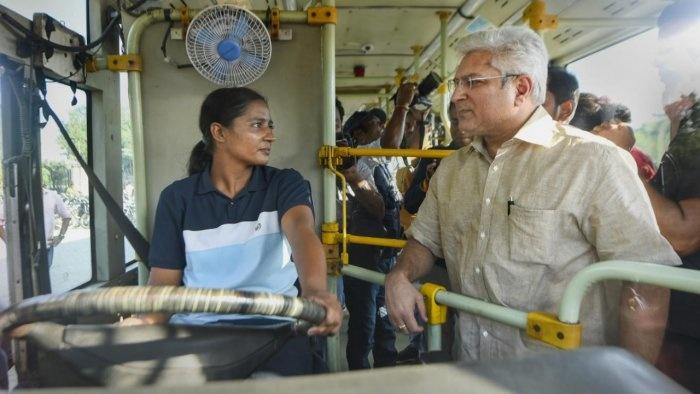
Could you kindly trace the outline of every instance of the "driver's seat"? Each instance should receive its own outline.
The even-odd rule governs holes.
[[[34,323],[26,338],[38,355],[38,368],[28,376],[19,376],[21,386],[49,387],[88,386],[129,387],[148,385],[197,385],[208,381],[246,378],[283,346],[293,334],[293,323],[289,323],[261,326],[193,326],[159,325],[126,326],[104,325],[63,325],[45,322]]]

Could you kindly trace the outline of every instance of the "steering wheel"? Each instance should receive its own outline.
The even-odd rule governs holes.
[[[301,298],[266,293],[257,293],[215,289],[202,289],[171,286],[117,287],[93,290],[80,290],[63,294],[34,297],[15,305],[0,313],[0,335],[22,325],[22,336],[36,352],[38,363],[19,380],[29,381],[27,385],[45,387],[86,386],[134,387],[146,385],[193,385],[215,380],[227,380],[247,377],[282,347],[290,337],[302,330],[292,322],[261,326],[194,325],[148,325],[122,326],[111,324],[62,325],[47,321],[109,314],[154,313],[190,313],[251,314],[288,317],[301,320],[305,326],[320,324],[325,318],[325,308],[317,303]]]
[[[103,314],[162,313],[204,313],[227,314],[250,314],[289,317],[299,319],[315,325],[321,323],[325,318],[326,311],[323,306],[305,299],[269,293],[259,293],[220,289],[189,288],[176,286],[133,286],[129,287],[115,287],[93,290],[79,290],[57,295],[47,295],[30,298],[12,306],[0,313],[0,335],[18,326],[34,322],[73,317],[93,316]]]

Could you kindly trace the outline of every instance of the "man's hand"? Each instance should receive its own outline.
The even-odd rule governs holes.
[[[341,171],[346,180],[346,182],[352,186],[358,184],[364,180],[357,170],[357,166],[355,165],[353,166],[348,168],[342,171]]]
[[[64,236],[59,234],[60,235],[55,236],[48,242],[49,246],[54,247],[58,246],[62,241],[64,238]]]
[[[307,299],[313,301],[324,306],[326,310],[326,316],[324,321],[320,325],[310,328],[307,333],[309,335],[333,335],[338,333],[342,322],[342,310],[336,296],[326,291],[321,291],[313,293],[301,295]]]
[[[665,112],[669,119],[671,124],[670,132],[672,141],[675,137],[678,131],[680,126],[680,122],[684,115],[684,113],[692,107],[694,103],[693,97],[683,95],[680,99],[664,107]]]
[[[432,177],[434,174],[436,170],[438,165],[437,160],[433,160],[431,163],[426,166],[426,179],[429,181]]]
[[[417,308],[423,321],[427,321],[427,317],[423,297],[401,271],[392,271],[386,276],[385,285],[386,296],[385,297],[387,310],[391,321],[395,328],[401,332],[408,333],[418,333],[423,331],[423,327],[416,321],[414,312]]]
[[[151,325],[160,324],[164,324],[168,322],[169,318],[169,314],[154,313],[149,314],[134,314],[129,317],[119,321],[114,324],[121,326]]]
[[[398,88],[396,102],[396,106],[401,106],[408,107],[412,103],[416,90],[416,83],[404,83]]]

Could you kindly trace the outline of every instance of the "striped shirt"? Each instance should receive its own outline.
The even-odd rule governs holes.
[[[208,170],[175,182],[162,191],[158,205],[149,257],[151,267],[183,270],[183,282],[186,287],[235,289],[241,291],[264,292],[296,296],[298,292],[294,285],[298,277],[296,268],[291,259],[291,248],[281,229],[281,219],[288,210],[299,205],[306,205],[313,209],[308,182],[295,170],[263,166],[254,168],[248,185],[232,199],[219,192],[213,185]],[[224,320],[241,318],[236,315],[188,314],[174,316],[171,321],[176,323],[203,324]]]

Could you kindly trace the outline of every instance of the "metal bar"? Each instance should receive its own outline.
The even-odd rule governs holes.
[[[384,286],[385,275],[379,272],[367,269],[352,265],[344,265],[342,268],[342,274],[358,279],[359,279],[375,284]]]
[[[290,11],[280,10],[280,23],[302,24],[306,24],[308,17],[307,13],[303,11]],[[253,13],[264,22],[268,22],[267,14],[267,10],[254,10]]]
[[[131,71],[128,74],[128,95],[130,106],[132,129],[134,168],[136,226],[141,233],[148,238],[148,216],[148,202],[147,197],[144,137],[141,84],[141,72]],[[163,9],[154,9],[147,12],[134,20],[127,37],[126,48],[127,54],[140,54],[140,42],[144,31],[152,24],[165,20],[165,13]],[[148,270],[142,262],[139,266],[139,284],[145,284],[148,276]],[[173,17],[179,17],[179,13],[173,13]]]
[[[344,77],[336,77],[336,84],[342,85],[343,83],[348,84],[356,85],[364,83],[378,83],[382,84],[393,83],[395,77],[391,76],[380,76],[352,77]]]
[[[444,305],[472,314],[487,318],[507,325],[522,329],[526,329],[527,325],[527,313],[498,305],[492,304],[484,301],[445,291],[437,293],[435,298],[438,303]]]
[[[357,244],[375,246],[397,248],[404,248],[407,241],[402,239],[383,238],[362,236],[357,235],[347,234],[347,242],[353,244]],[[342,234],[338,234],[339,243],[342,238]]]
[[[338,6],[337,9],[340,10],[389,10],[398,11],[407,9],[411,9],[431,11],[431,10],[438,11],[451,11],[453,7],[445,6],[417,5],[369,5],[367,6]]]
[[[608,280],[620,280],[655,285],[681,291],[700,294],[700,271],[654,264],[623,261],[609,261],[595,264],[587,267],[577,273],[567,286],[563,296],[559,311],[559,320],[565,323],[573,324],[578,323],[580,308],[584,296],[589,287],[595,283]]]
[[[426,332],[427,340],[427,349],[429,352],[438,351],[442,350],[442,328],[440,324],[436,325],[428,324]]]
[[[323,90],[322,94],[323,138],[323,144],[333,146],[335,145],[335,76],[335,52],[336,24],[326,24],[321,27],[322,53],[322,82]],[[336,222],[336,191],[335,174],[330,170],[324,170],[323,175],[323,217],[324,223]],[[330,372],[336,372],[341,370],[340,361],[341,357],[340,348],[340,336],[336,335],[327,338],[328,364]],[[322,6],[335,7],[335,0],[322,0]],[[336,283],[330,287],[337,287],[338,277],[331,276],[327,279]]]
[[[448,306],[458,310],[483,317],[511,326],[522,329],[526,329],[527,325],[527,313],[498,305],[493,304],[458,294],[446,291],[441,291],[436,294],[435,300],[440,304]],[[351,265],[345,265],[342,269],[342,274],[377,284],[384,285],[385,274]]]
[[[447,35],[450,36],[463,27],[469,19],[465,19],[462,15],[472,16],[487,0],[467,0],[459,7],[458,11],[450,19],[447,26]],[[439,47],[439,35],[435,36],[428,46],[426,46],[417,62],[415,62],[409,66],[407,73],[413,72],[413,70],[418,70],[435,52]]]
[[[388,157],[407,157],[430,158],[441,159],[450,156],[455,150],[439,150],[403,149],[391,149],[369,148],[349,148],[341,147],[335,149],[336,155],[343,156],[364,156],[379,157],[383,156]]]

